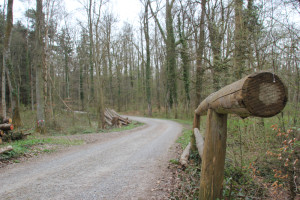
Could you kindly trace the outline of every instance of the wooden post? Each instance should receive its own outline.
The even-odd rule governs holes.
[[[202,162],[201,173],[200,188],[199,199],[204,200],[212,200],[217,198],[221,199],[222,194],[222,185],[224,177],[224,170],[226,149],[227,127],[227,114],[219,114],[209,108],[207,115],[206,129],[205,136],[204,148]]]

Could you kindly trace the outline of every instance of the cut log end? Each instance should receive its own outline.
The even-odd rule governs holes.
[[[251,115],[259,117],[271,117],[281,112],[285,106],[287,102],[287,90],[282,82],[278,76],[272,73],[268,72],[264,72],[262,73],[258,73],[248,77],[243,86],[242,90],[243,102],[245,106],[251,114]]]

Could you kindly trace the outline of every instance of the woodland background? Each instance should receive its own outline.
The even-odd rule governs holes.
[[[272,166],[260,166],[267,165],[265,153],[279,150],[283,145],[284,140],[272,132],[270,126],[280,133],[290,131],[287,138],[299,137],[300,65],[299,67],[300,2],[296,0],[269,0],[263,1],[247,0],[189,0],[140,1],[141,7],[140,17],[136,19],[139,23],[138,27],[126,22],[122,25],[117,24],[119,18],[107,9],[108,0],[81,0],[86,18],[74,26],[65,19],[66,14],[60,0],[36,0],[36,9],[27,10],[25,20],[13,22],[12,0],[5,0],[0,12],[0,54],[3,58],[1,69],[1,111],[3,117],[11,116],[16,127],[28,129],[33,128],[40,133],[52,133],[76,126],[74,132],[101,129],[105,128],[103,112],[106,107],[113,108],[117,111],[139,115],[192,120],[194,110],[207,95],[253,72],[267,70],[279,75],[288,88],[288,103],[284,111],[277,116],[269,119],[252,118],[243,120],[231,115],[229,126],[229,139],[228,147],[230,176],[237,178],[231,173],[236,173],[238,168],[243,176],[245,167],[252,170],[258,168],[269,169],[265,174],[271,174]],[[268,181],[286,180],[286,185],[293,187],[290,191],[297,191],[296,179],[279,178]],[[282,168],[282,173],[296,173],[293,167],[283,170],[286,162],[279,160],[274,169]],[[287,157],[291,162],[296,160],[298,155],[291,153],[294,159]],[[295,140],[291,152],[299,144]]]

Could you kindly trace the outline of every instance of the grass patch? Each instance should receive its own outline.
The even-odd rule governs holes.
[[[176,119],[175,119],[171,119],[174,121],[184,125],[193,125],[193,121],[191,120]]]
[[[177,140],[176,142],[181,144],[182,149],[185,149],[189,142],[190,142],[190,138],[193,133],[192,130],[187,130],[189,129],[185,130],[184,130],[182,134]]]
[[[169,162],[173,164],[178,165],[180,164],[178,159],[171,159]]]
[[[65,146],[80,145],[84,143],[84,141],[80,140],[73,140],[53,138],[40,138],[33,136],[31,136],[27,138],[29,139],[16,141],[9,144],[13,147],[13,150],[0,155],[0,160],[5,160],[13,158],[17,158],[27,153],[32,153],[37,151],[40,152],[52,152],[56,150],[54,149],[34,149],[34,146],[41,145],[48,145],[46,144],[53,145],[61,145]],[[0,145],[0,148],[5,146],[7,145]]]

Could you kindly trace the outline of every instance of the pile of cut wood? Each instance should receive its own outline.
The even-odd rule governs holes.
[[[113,109],[105,108],[104,114],[105,118],[105,123],[110,126],[120,127],[125,125],[126,126],[130,124],[132,122],[127,118],[125,118],[120,115],[115,111]]]
[[[0,125],[0,145],[2,142],[2,137],[10,131],[13,130],[14,126],[13,128],[12,119],[10,118],[2,118],[1,116],[0,120],[1,124]]]

